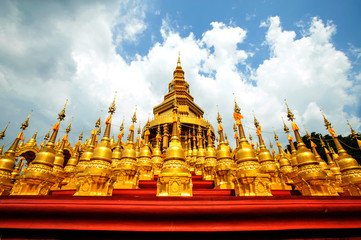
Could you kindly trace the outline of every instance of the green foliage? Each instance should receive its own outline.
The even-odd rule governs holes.
[[[347,152],[349,154],[358,161],[359,164],[361,164],[361,151],[357,143],[356,139],[355,139],[350,135],[344,137],[340,135],[339,134],[338,138],[340,142],[343,147]],[[323,160],[327,162],[327,158],[324,149],[321,145],[321,143],[319,137],[319,133],[312,132],[311,134],[311,138],[313,142],[317,145],[316,149],[319,154]],[[337,154],[337,150],[336,147],[332,138],[333,137],[327,134],[325,135],[320,134],[327,148],[327,144],[328,142],[329,146],[333,148],[336,152]],[[307,148],[311,149],[311,144],[306,135],[302,137],[303,142],[306,144]],[[286,145],[287,149],[288,149],[290,153],[291,151],[290,145]],[[294,142],[294,144],[297,148],[297,142]]]

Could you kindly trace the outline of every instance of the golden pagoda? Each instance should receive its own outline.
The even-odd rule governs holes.
[[[105,123],[106,127],[103,137],[101,141],[94,150],[93,155],[90,159],[89,165],[84,172],[84,178],[77,186],[76,192],[73,196],[111,196],[113,188],[114,178],[111,166],[112,156],[112,152],[110,142],[110,138],[111,118],[115,111],[115,96],[113,102],[109,109],[110,114]]]
[[[185,137],[190,129],[198,129],[200,126],[202,134],[207,131],[209,124],[203,117],[204,112],[194,101],[194,99],[191,95],[189,85],[185,80],[184,76],[184,72],[181,66],[180,57],[179,55],[176,68],[173,74],[173,80],[169,83],[168,92],[164,97],[164,101],[153,108],[154,119],[148,122],[148,130],[150,131],[149,140],[152,146],[155,146],[158,126],[163,126],[163,132],[164,134],[162,151],[166,150],[168,142],[168,133],[169,129],[168,125],[172,125],[172,114],[174,102],[176,100],[178,107],[178,113],[181,129],[180,135],[179,135],[182,146],[185,150]],[[214,131],[212,125],[211,130],[212,136],[214,136]],[[198,147],[193,145],[193,150]],[[196,135],[194,131],[192,135]],[[196,152],[194,156],[196,159]],[[143,133],[144,136],[145,129]]]
[[[157,184],[157,196],[161,197],[166,196],[178,196],[187,197],[193,195],[192,190],[192,180],[190,171],[188,166],[185,161],[185,153],[181,144],[180,140],[178,127],[179,119],[177,112],[178,107],[176,101],[174,101],[173,116],[172,137],[166,152],[166,156],[164,162],[161,172],[158,177]]]
[[[261,171],[261,166],[257,158],[253,149],[248,142],[246,138],[241,120],[243,117],[240,112],[240,109],[235,100],[234,103],[235,104],[233,117],[238,127],[240,140],[239,141],[239,148],[235,150],[235,157],[237,165],[237,171],[235,179],[235,192],[236,196],[272,196],[271,191],[271,179],[270,175]]]
[[[48,142],[39,152],[36,156],[35,159],[31,162],[26,170],[14,184],[14,186],[11,192],[11,195],[48,195],[51,187],[55,184],[56,178],[53,172],[54,162],[56,154],[55,145],[56,138],[58,133],[60,124],[66,117],[65,113],[65,109],[68,103],[67,100],[63,109],[58,115],[59,122],[56,123],[53,128],[53,132]]]
[[[323,115],[325,125],[327,130],[328,130],[332,137],[337,149],[338,157],[337,162],[340,169],[342,181],[341,185],[346,195],[351,196],[361,196],[361,168],[357,161],[349,155],[346,151],[342,146],[338,139],[338,137],[332,127],[330,122],[326,119],[323,113],[321,111],[322,117]]]
[[[223,128],[221,124],[223,122],[218,110],[217,123],[218,121],[218,126],[219,142],[218,147],[216,155],[217,159],[217,164],[215,168],[216,174],[214,184],[216,189],[235,189],[234,183],[234,179],[236,172],[236,165],[233,159],[232,160],[232,155],[230,147],[226,144],[223,133]]]
[[[114,175],[116,179],[114,185],[114,189],[134,189],[138,188],[139,181],[139,177],[138,168],[136,160],[136,154],[134,138],[134,125],[137,120],[135,111],[132,120],[132,124],[129,130],[129,136],[128,140],[125,144],[124,148],[122,151],[121,159],[117,166],[114,167]]]
[[[203,180],[214,180],[215,178],[215,173],[216,175],[215,169],[217,165],[217,155],[216,150],[214,147],[213,139],[211,137],[211,133],[210,126],[207,132],[208,144],[205,155],[204,167],[202,168],[204,169],[202,177]]]
[[[288,120],[290,120],[292,124],[292,128],[297,142],[297,153],[296,155],[298,167],[298,175],[302,180],[300,184],[300,190],[304,196],[325,196],[338,195],[335,189],[331,186],[327,184],[327,174],[322,168],[319,163],[316,159],[314,154],[307,148],[302,139],[299,133],[299,129],[294,120],[295,119],[293,114],[286,103],[288,114],[287,113]]]

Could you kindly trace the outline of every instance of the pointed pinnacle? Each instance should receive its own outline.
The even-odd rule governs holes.
[[[275,129],[273,129],[274,131],[274,137],[275,141],[278,141],[279,139],[278,135],[276,134]]]
[[[311,141],[311,136],[308,132],[305,126],[304,126],[306,134],[307,139],[310,141]]]
[[[259,123],[256,118],[254,112],[252,111],[254,118],[254,124],[257,129],[259,127]]]
[[[98,128],[100,127],[101,123],[101,113],[97,121],[96,122],[95,127]]]
[[[285,133],[289,133],[289,129],[285,123],[284,119],[283,118],[282,116],[282,120],[284,125],[284,129]]]
[[[51,127],[45,136],[44,135],[44,140],[48,140],[50,137],[50,132],[52,128]]]
[[[58,115],[58,116],[57,120],[58,119],[61,121],[63,121],[65,118],[66,117],[65,112],[66,107],[68,103],[68,99],[67,99],[63,109],[62,110]]]
[[[84,128],[79,136],[79,137],[80,142],[83,138],[83,136]]]
[[[358,136],[358,135],[353,129],[348,120],[347,121],[348,126],[349,125],[351,132],[353,138],[357,138]]]
[[[114,99],[110,107],[109,108],[108,114],[109,112],[111,115],[114,114],[114,113],[116,109],[115,105],[115,101],[117,94],[117,90],[115,93]]]
[[[324,119],[324,121],[326,129],[332,128],[332,126],[330,122],[326,119],[321,109],[320,111]]]
[[[287,109],[288,113],[287,114],[288,120],[293,121],[295,119],[294,115],[290,110],[286,101],[286,99],[284,99]]]
[[[273,146],[271,142],[271,139],[269,138],[270,147],[272,150]]]
[[[101,133],[101,126],[99,126],[97,133],[98,137]]]
[[[123,131],[124,129],[124,116],[123,119],[122,123],[120,127],[120,131]]]
[[[217,120],[218,124],[222,123],[222,119],[219,112],[218,105],[217,106],[217,113],[218,111]]]
[[[253,139],[251,133],[249,131],[249,138],[251,142]]]
[[[325,147],[325,144],[323,140],[322,139],[321,134],[317,134],[319,135],[319,137],[321,144],[322,147]]]
[[[33,111],[31,109],[31,111],[24,123],[23,122],[20,128],[20,129],[24,130],[29,126],[29,122],[30,116],[31,116]]]
[[[11,122],[9,122],[4,129],[0,134],[0,140],[1,140],[5,137],[5,133],[10,123]]]
[[[66,130],[66,132],[68,135],[71,130],[71,126],[73,119],[74,118],[72,118]]]
[[[137,133],[140,134],[141,132],[141,122],[139,122],[139,125]]]
[[[234,112],[239,113],[240,113],[240,109],[236,101],[236,97],[233,93],[234,97],[234,104],[235,104],[234,108]]]
[[[237,132],[237,128],[235,123],[233,123],[233,128],[234,132]]]
[[[135,111],[133,115],[132,120],[133,124],[137,122],[136,112],[137,108],[137,105],[135,108]]]

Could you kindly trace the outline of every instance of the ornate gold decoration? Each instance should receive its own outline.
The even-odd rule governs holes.
[[[110,141],[111,118],[114,113],[115,109],[115,96],[113,102],[109,109],[110,114],[105,122],[106,126],[103,137],[99,143],[94,150],[93,155],[90,159],[89,165],[84,172],[84,177],[78,182],[76,192],[73,196],[111,196],[113,189],[113,184],[115,180],[115,177],[113,177],[113,173],[111,165],[112,159],[112,153]]]
[[[207,136],[208,140],[208,144],[207,149],[205,155],[205,159],[203,167],[203,172],[202,179],[205,180],[214,180],[216,175],[216,173],[215,169],[217,165],[217,156],[213,141],[211,137],[211,132],[209,127],[208,129]]]
[[[356,160],[350,156],[342,146],[330,123],[325,117],[321,110],[322,117],[323,116],[326,128],[330,133],[336,146],[338,155],[338,159],[336,161],[339,167],[341,174],[341,180],[342,178],[341,187],[343,188],[345,195],[350,196],[361,196],[361,168]]]
[[[215,170],[216,174],[214,183],[215,187],[215,189],[233,189],[235,188],[233,180],[236,172],[236,165],[231,155],[231,150],[229,146],[225,143],[223,132],[223,127],[222,129],[221,122],[222,118],[220,117],[219,110],[217,120],[219,125],[218,126],[218,130],[219,138],[220,142],[218,146],[218,150],[216,155],[217,159],[217,164],[215,168]]]
[[[162,166],[163,166],[163,159],[162,154],[160,149],[161,137],[160,130],[161,132],[160,126],[159,124],[157,131],[156,140],[156,144],[154,148],[153,149],[152,156],[151,160],[153,164],[153,173],[158,176],[160,174]]]
[[[237,165],[237,170],[236,175],[234,179],[235,185],[235,192],[236,196],[272,196],[270,187],[271,183],[271,178],[269,174],[263,173],[261,171],[261,167],[256,156],[254,151],[246,139],[243,127],[241,120],[243,117],[240,112],[240,109],[237,104],[235,99],[234,104],[235,102],[234,112],[233,116],[239,131],[240,142],[240,146],[236,152],[235,157]],[[258,124],[257,120],[254,122]]]
[[[134,189],[138,188],[139,182],[139,178],[138,169],[136,161],[136,155],[134,139],[134,125],[136,122],[136,112],[135,110],[132,120],[132,124],[129,130],[129,139],[126,143],[122,152],[121,159],[119,163],[114,169],[114,175],[116,179],[114,185],[114,189]]]
[[[193,196],[192,187],[192,181],[191,174],[187,165],[185,161],[185,154],[181,144],[179,135],[178,128],[179,119],[177,113],[178,106],[174,103],[173,114],[173,125],[171,142],[169,144],[163,166],[161,172],[158,177],[157,184],[157,196]]]
[[[56,178],[53,172],[54,163],[56,152],[54,148],[56,139],[59,129],[60,123],[66,118],[65,111],[68,101],[67,100],[62,110],[58,115],[59,122],[56,123],[53,128],[53,132],[48,142],[37,154],[34,160],[31,162],[26,170],[15,183],[13,188],[10,195],[48,195],[51,187],[55,184]]]

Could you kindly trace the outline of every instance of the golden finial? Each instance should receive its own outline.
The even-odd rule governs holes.
[[[290,110],[286,101],[286,99],[284,99],[287,109],[288,113],[287,114],[288,120],[293,121],[295,118],[293,114]]]
[[[124,118],[125,120],[124,116],[123,119],[122,123],[120,127],[120,131],[123,131],[124,129]]]
[[[351,132],[353,138],[357,138],[358,136],[358,135],[353,129],[348,120],[347,121],[348,126],[349,125]]]
[[[101,133],[101,126],[99,126],[97,133],[98,137]]]
[[[228,138],[226,133],[225,136],[226,141],[228,141]]]
[[[101,113],[95,125],[96,128],[99,128],[101,124]]]
[[[308,132],[305,126],[304,126],[306,134],[307,139],[311,141],[311,136]]]
[[[257,129],[259,127],[259,123],[256,118],[254,112],[255,111],[252,111],[254,118],[254,124]]]
[[[110,107],[109,108],[108,114],[109,112],[111,115],[114,114],[114,113],[116,109],[115,105],[115,101],[117,93],[117,91],[115,91],[115,94],[114,99]]]
[[[321,134],[317,134],[319,135],[319,137],[321,144],[322,147],[325,147],[325,144],[323,140],[322,139]]]
[[[278,135],[276,133],[274,128],[273,127],[274,133],[274,137],[275,141],[278,141],[279,139]]]
[[[178,52],[178,58],[177,67],[181,67],[180,54],[180,52]]]
[[[20,129],[24,130],[29,126],[29,122],[30,116],[31,116],[33,111],[31,109],[31,111],[27,118],[21,126]]]
[[[137,106],[135,106],[135,111],[133,115],[132,120],[133,124],[137,122],[136,112],[137,108]]]
[[[141,132],[141,122],[140,120],[138,130],[137,129],[138,136]]]
[[[79,136],[79,137],[80,142],[83,138],[83,137],[84,127],[80,135]]]
[[[237,132],[237,128],[235,123],[233,123],[233,128],[234,132]]]
[[[222,119],[219,113],[218,104],[217,107],[217,113],[218,111],[217,120],[218,124],[222,123]]]
[[[321,109],[320,111],[324,119],[324,121],[326,129],[332,128],[332,126],[330,122],[326,119]]]
[[[44,140],[46,140],[47,141],[50,137],[50,132],[52,128],[51,127],[45,136],[44,135]]]
[[[72,118],[69,124],[69,125],[66,130],[66,132],[68,135],[71,130],[71,126],[73,119],[74,118]]]
[[[271,139],[269,137],[269,141],[270,145],[269,145],[272,150],[273,146],[271,142]]]
[[[68,99],[67,99],[63,109],[58,115],[58,118],[56,119],[60,119],[58,120],[63,121],[65,118],[66,117],[65,112],[66,107],[68,103]]]
[[[249,130],[249,138],[251,142],[253,139],[251,134]]]
[[[234,112],[239,113],[240,113],[240,109],[236,101],[236,97],[234,93],[233,92],[234,98],[234,102],[235,106],[234,107]]]
[[[7,129],[9,124],[11,123],[9,122],[4,129],[0,134],[0,140],[1,140],[5,137],[5,133]]]
[[[282,120],[284,125],[284,129],[285,133],[289,133],[289,129],[285,123],[284,119],[283,118],[282,116]]]

